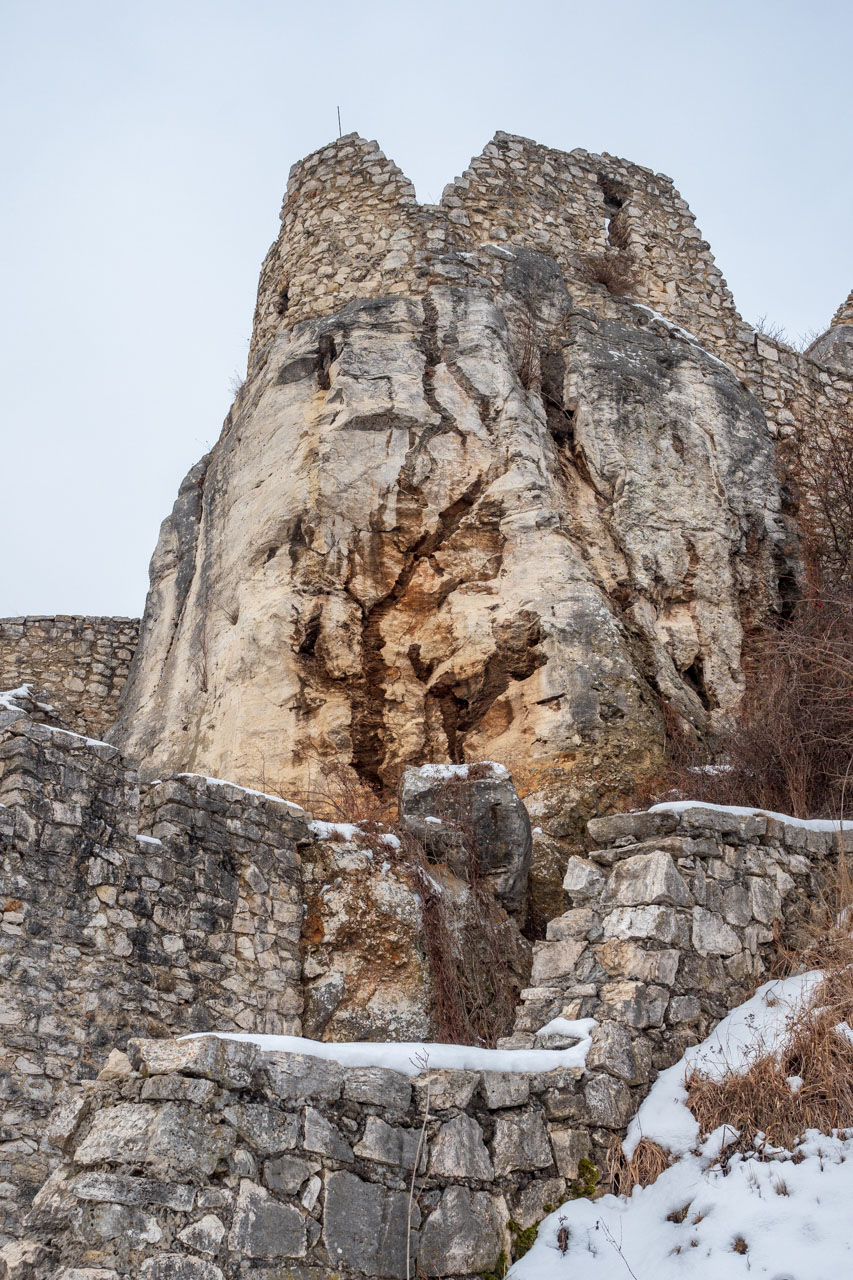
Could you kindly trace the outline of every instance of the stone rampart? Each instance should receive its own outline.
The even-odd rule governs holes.
[[[596,1017],[602,1045],[609,1042],[611,1068],[632,1084],[647,1084],[656,1072],[678,1060],[687,1045],[700,1041],[731,1010],[772,974],[777,938],[790,941],[812,904],[820,901],[820,883],[841,839],[853,850],[853,832],[833,833],[813,830],[760,813],[744,815],[713,807],[690,807],[678,812],[668,810],[621,814],[589,822],[590,837],[601,846],[582,857],[570,857],[564,883],[571,909],[548,923],[546,940],[535,945],[531,985],[523,994],[514,1035],[503,1043],[517,1047],[535,1044],[537,1030],[554,1017]]]
[[[534,1073],[426,1069],[414,1077],[381,1067],[353,1067],[298,1054],[259,1051],[253,1044],[207,1038],[190,1041],[131,1041],[126,1062],[113,1060],[103,1075],[57,1110],[50,1132],[66,1154],[63,1164],[37,1198],[26,1227],[29,1246],[45,1278],[71,1280],[77,1266],[96,1267],[99,1279],[269,1280],[287,1274],[307,1279],[405,1276],[408,1239],[412,1275],[472,1277],[499,1269],[501,1251],[510,1259],[519,1235],[566,1198],[589,1156],[600,1159],[613,1117],[607,1076],[585,1077],[581,1065]],[[410,1209],[409,1194],[416,1163],[418,1192]]]
[[[12,689],[26,683],[45,695],[55,710],[57,722],[62,726],[93,738],[102,738],[115,719],[118,701],[125,684],[139,633],[139,619],[58,615],[54,617],[17,617],[0,619],[0,689]]]
[[[265,358],[274,335],[310,318],[332,314],[354,300],[396,294],[423,296],[433,284],[447,283],[481,289],[491,295],[512,288],[518,249],[550,256],[558,264],[574,303],[603,316],[624,318],[631,304],[643,304],[679,327],[731,367],[762,404],[773,431],[788,432],[802,420],[817,420],[853,403],[853,382],[844,370],[826,366],[754,330],[737,312],[732,295],[690,210],[669,177],[612,156],[578,150],[564,152],[499,132],[461,176],[447,186],[438,205],[418,205],[412,184],[374,143],[349,134],[292,166],[283,208],[281,233],[267,256],[260,280],[249,369]],[[622,267],[631,278],[618,297],[594,279],[603,257]],[[535,297],[527,299],[535,312],[540,307]]]
[[[301,896],[298,844],[308,833],[300,811],[275,800],[197,778],[170,779],[146,789],[143,813],[153,835],[140,837],[138,779],[115,748],[20,719],[0,735],[0,999],[2,1006],[0,1183],[6,1230],[13,1230],[19,1207],[43,1180],[52,1154],[44,1141],[44,1123],[59,1085],[95,1075],[113,1046],[123,1047],[129,1035],[166,1035],[208,1028],[298,1033],[302,1000],[299,960]]]

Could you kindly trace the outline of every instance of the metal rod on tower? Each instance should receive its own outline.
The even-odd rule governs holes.
[[[341,121],[340,112],[340,108],[338,105],[337,110],[338,127],[339,133],[339,138],[342,137]]]

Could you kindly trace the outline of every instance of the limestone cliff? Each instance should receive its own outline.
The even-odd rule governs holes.
[[[213,451],[191,471],[159,536],[138,650],[111,739],[152,774],[183,768],[278,790],[300,784],[330,759],[389,792],[409,763],[494,758],[509,763],[527,793],[623,787],[660,750],[662,699],[689,722],[714,726],[741,696],[743,635],[762,613],[779,608],[797,573],[796,543],[783,513],[772,438],[785,420],[766,392],[767,375],[691,218],[668,179],[608,157],[558,153],[501,134],[436,206],[418,206],[407,180],[369,143],[346,137],[294,168],[277,241],[262,272],[249,372]],[[785,362],[771,376],[784,386]]]

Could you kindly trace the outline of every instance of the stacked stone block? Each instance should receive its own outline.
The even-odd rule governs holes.
[[[754,330],[737,312],[731,293],[689,208],[667,176],[610,155],[551,149],[527,139],[499,132],[461,176],[447,186],[438,205],[418,205],[411,183],[374,143],[349,134],[292,166],[279,237],[267,256],[260,280],[249,372],[268,357],[275,334],[308,319],[330,315],[357,299],[400,294],[420,298],[436,283],[480,289],[492,297],[512,287],[515,256],[520,249],[550,256],[559,267],[574,303],[607,318],[624,318],[631,303],[646,305],[729,365],[760,402],[773,432],[787,435],[804,416],[817,421],[853,404],[853,387],[848,369],[830,367]],[[632,267],[634,277],[627,299],[615,297],[589,277],[590,261],[608,253],[621,255]],[[651,319],[633,309],[632,319],[639,324]],[[534,310],[543,308],[542,300],[531,299]]]
[[[168,780],[148,790],[145,813],[161,836],[138,836],[139,796],[137,777],[115,748],[22,719],[7,727],[0,737],[0,1014],[0,1099],[0,1232],[15,1233],[21,1208],[44,1178],[52,1156],[44,1137],[44,1123],[60,1084],[94,1076],[113,1046],[121,1047],[131,1034],[166,1035],[205,1028],[297,1032],[302,999],[298,955],[301,891],[297,842],[308,834],[300,812],[274,800],[200,779]],[[186,798],[195,806],[191,817],[186,817]]]
[[[101,1077],[59,1109],[52,1122],[53,1137],[65,1152],[64,1162],[38,1196],[27,1224],[27,1248],[38,1258],[44,1280],[72,1280],[82,1267],[97,1268],[98,1279],[270,1280],[288,1274],[304,1279],[405,1276],[408,1241],[412,1275],[472,1277],[497,1269],[502,1249],[511,1257],[513,1232],[533,1225],[565,1198],[583,1157],[591,1151],[589,1135],[573,1118],[583,1105],[582,1068],[537,1074],[425,1070],[413,1078],[382,1067],[351,1067],[297,1054],[260,1051],[252,1044],[206,1038],[179,1042],[131,1041],[124,1061],[117,1054]],[[417,1191],[409,1207],[413,1172]]]
[[[96,739],[101,738],[115,720],[118,701],[125,684],[138,639],[139,619],[68,616],[42,617],[32,616],[0,619],[0,690],[16,688],[26,683],[45,695],[54,708],[58,725]]]
[[[604,1066],[629,1085],[644,1090],[654,1073],[677,1060],[687,1045],[704,1038],[718,1021],[771,975],[777,941],[797,928],[812,901],[819,901],[820,883],[842,839],[853,848],[851,835],[816,831],[763,814],[742,815],[723,809],[696,807],[677,812],[653,811],[593,819],[588,825],[591,838],[601,845],[584,857],[570,857],[564,884],[571,908],[548,924],[546,940],[535,946],[531,984],[523,994],[514,1036],[506,1044],[534,1046],[539,1028],[555,1017],[594,1017],[600,1022],[588,1064]]]

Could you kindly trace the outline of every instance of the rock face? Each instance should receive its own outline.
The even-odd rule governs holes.
[[[772,437],[760,405],[728,366],[659,315],[590,283],[583,264],[593,250],[631,257],[636,297],[665,308],[668,294],[645,261],[660,251],[642,229],[654,197],[686,230],[668,234],[688,291],[705,289],[709,314],[716,298],[732,324],[711,260],[689,271],[697,231],[677,194],[647,171],[581,152],[567,156],[502,135],[437,207],[417,207],[410,185],[371,143],[345,138],[294,169],[278,240],[262,274],[249,374],[214,450],[191,471],[159,536],[139,646],[111,740],[141,762],[145,776],[188,768],[281,792],[332,760],[389,793],[407,767],[428,760],[501,759],[529,794],[586,775],[619,786],[659,751],[661,697],[694,724],[714,724],[736,704],[742,690],[741,653],[745,625],[779,604],[779,585],[796,573],[796,551],[781,511]],[[483,202],[508,202],[511,243],[498,246],[499,227],[477,223],[476,176]],[[568,185],[541,191],[550,167],[584,191],[585,213]],[[608,247],[604,233],[619,217],[631,250]],[[497,180],[480,175],[487,160]]]
[[[484,878],[500,902],[510,911],[519,912],[525,906],[532,849],[531,825],[527,811],[519,797],[505,768],[492,763],[472,765],[427,766],[405,770],[398,789],[398,809],[401,824],[419,839],[430,856],[446,863],[463,880],[470,874],[469,858],[476,858],[475,874]]]

